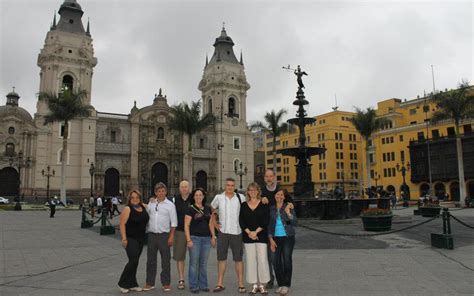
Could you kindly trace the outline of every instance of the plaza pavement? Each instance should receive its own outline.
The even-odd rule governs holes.
[[[441,232],[441,219],[429,223],[425,228],[416,228],[411,231],[369,238],[357,238],[322,234],[302,228],[298,229],[296,249],[294,253],[294,266],[292,295],[454,295],[474,295],[474,233],[472,229],[463,229],[453,224],[456,250],[433,249],[429,244],[429,231]],[[47,211],[0,211],[0,295],[120,295],[116,284],[126,261],[125,253],[121,246],[118,235],[100,236],[97,227],[90,229],[80,229],[81,212],[77,211],[57,211],[55,219],[50,219]],[[357,220],[351,220],[346,223],[328,223],[300,221],[308,225],[331,231],[349,233],[361,233],[361,227]],[[216,295],[238,295],[233,265],[229,262],[225,280],[226,290]],[[159,289],[149,292],[132,293],[129,295],[192,295],[187,291],[176,290],[176,269],[173,261],[172,270],[173,291],[164,293]],[[395,214],[408,219],[401,219],[402,223],[393,226],[397,229],[421,221],[421,217],[412,218],[412,209],[396,210]],[[212,249],[209,260],[209,279],[210,289],[214,286],[217,277],[216,252]],[[453,213],[472,225],[474,224],[474,210],[468,209]],[[140,263],[138,277],[139,283],[144,284],[145,274],[146,250],[144,250]],[[118,223],[118,218],[114,218],[114,223]]]

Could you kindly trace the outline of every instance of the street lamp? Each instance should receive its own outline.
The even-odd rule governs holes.
[[[396,167],[398,172],[401,172],[402,174],[403,179],[403,183],[401,187],[401,190],[404,194],[404,198],[403,205],[404,207],[408,207],[408,201],[410,198],[409,193],[408,186],[406,183],[406,172],[410,170],[410,163],[408,162],[405,167],[405,164],[403,160],[401,165],[397,163]]]
[[[48,200],[50,196],[49,197],[50,189],[50,177],[53,177],[55,175],[55,171],[54,168],[51,172],[51,169],[49,165],[47,167],[46,173],[44,169],[42,171],[42,176],[46,177],[47,179],[47,186],[46,199]]]
[[[248,170],[246,166],[243,169],[243,162],[240,162],[239,164],[239,168],[235,167],[234,170],[236,174],[240,177],[240,184],[239,188],[242,189],[242,177],[247,174]]]
[[[89,171],[91,179],[90,188],[90,195],[92,198],[93,194],[93,179],[95,172],[95,167],[93,161],[90,166]]]
[[[29,156],[25,159],[22,151],[19,151],[16,165],[15,165],[13,157],[10,157],[9,160],[10,167],[12,167],[16,166],[18,169],[18,173],[19,177],[18,182],[18,195],[16,199],[15,210],[21,210],[20,198],[21,188],[21,168],[29,168],[31,164],[31,159]]]
[[[374,172],[374,178],[376,185],[376,189],[378,186],[378,182],[380,179],[380,177],[377,172]]]

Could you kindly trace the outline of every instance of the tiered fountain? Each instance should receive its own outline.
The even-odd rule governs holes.
[[[302,81],[302,76],[307,75],[306,72],[302,71],[299,64],[294,72],[297,77],[298,89],[296,95],[296,99],[292,104],[298,106],[296,117],[292,118],[287,121],[290,124],[298,126],[299,132],[299,143],[298,147],[282,149],[278,151],[284,155],[295,157],[297,161],[296,168],[296,181],[294,184],[294,196],[296,200],[307,200],[313,198],[314,200],[314,183],[312,180],[311,165],[309,161],[312,156],[323,154],[326,149],[317,147],[306,147],[306,141],[305,126],[314,123],[317,119],[310,117],[308,117],[304,106],[309,104],[304,95],[304,85]],[[290,69],[289,67],[285,69]]]

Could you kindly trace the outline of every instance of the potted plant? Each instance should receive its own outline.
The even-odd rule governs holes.
[[[428,198],[424,198],[422,204],[420,208],[420,212],[423,217],[435,217],[439,215],[441,210],[441,207],[438,200],[435,198],[430,198],[432,197]]]
[[[393,215],[390,209],[372,208],[367,208],[362,211],[360,216],[363,222],[364,230],[369,231],[389,231],[391,228]]]

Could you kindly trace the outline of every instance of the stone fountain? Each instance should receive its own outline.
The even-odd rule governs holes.
[[[327,149],[318,147],[310,147],[306,146],[306,141],[305,126],[313,123],[317,120],[312,117],[308,117],[304,106],[309,104],[304,95],[304,85],[302,79],[307,73],[301,70],[301,68],[298,64],[297,69],[292,69],[288,66],[283,69],[292,70],[297,77],[298,89],[296,95],[296,100],[293,101],[293,105],[298,106],[296,117],[286,121],[290,124],[298,126],[299,132],[299,142],[298,147],[281,149],[278,151],[283,155],[296,157],[296,181],[293,186],[293,190],[296,213],[300,217],[307,217],[325,219],[343,219],[358,216],[363,208],[367,208],[371,201],[367,199],[355,199],[315,198],[314,183],[312,179],[311,165],[310,160],[312,156],[324,154]],[[379,208],[388,208],[390,204],[388,199],[379,199],[376,201]]]
[[[282,149],[278,151],[283,155],[295,157],[297,161],[296,168],[296,181],[294,184],[294,195],[295,199],[309,199],[314,198],[314,182],[312,181],[311,164],[309,161],[312,156],[323,154],[326,149],[317,147],[306,147],[306,141],[305,126],[313,123],[317,120],[312,117],[308,117],[304,106],[309,104],[304,95],[304,85],[301,77],[308,74],[302,70],[299,64],[294,72],[297,77],[298,89],[296,95],[296,99],[292,104],[298,106],[296,117],[292,118],[287,121],[289,124],[298,126],[299,132],[299,143],[298,147]]]

